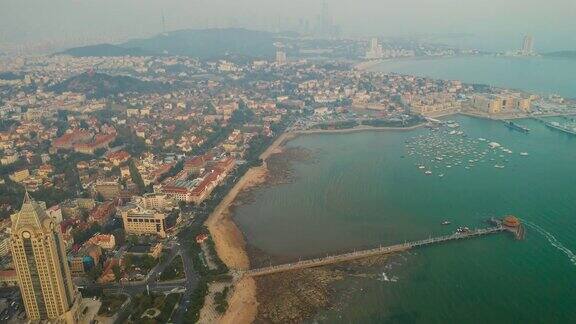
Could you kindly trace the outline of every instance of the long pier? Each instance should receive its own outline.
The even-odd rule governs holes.
[[[301,261],[285,264],[272,266],[249,270],[244,273],[244,275],[255,277],[294,270],[309,268],[333,264],[375,256],[388,254],[406,251],[415,248],[446,242],[466,239],[488,235],[511,230],[498,222],[496,226],[482,229],[473,230],[462,233],[458,233],[399,244],[358,251]]]

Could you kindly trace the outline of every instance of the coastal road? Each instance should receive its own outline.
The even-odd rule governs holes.
[[[176,246],[181,252],[180,254],[182,258],[183,264],[184,269],[186,277],[186,281],[183,283],[185,290],[179,303],[177,307],[172,316],[171,322],[176,323],[183,323],[185,314],[190,304],[192,292],[196,289],[200,277],[196,271],[194,270],[193,261],[188,251],[182,247],[184,240],[177,236]],[[194,219],[189,221],[188,226],[200,224],[198,219]]]

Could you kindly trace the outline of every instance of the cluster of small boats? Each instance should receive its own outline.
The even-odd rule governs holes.
[[[460,167],[469,170],[480,164],[492,164],[494,168],[499,169],[505,168],[514,152],[497,142],[490,141],[484,138],[471,138],[463,131],[459,129],[459,125],[454,122],[448,122],[442,126],[433,128],[426,134],[418,135],[406,141],[405,146],[407,152],[407,156],[416,160],[415,164],[418,169],[422,171],[425,175],[430,176],[435,174],[439,177],[443,177],[449,169]],[[520,156],[528,156],[528,152],[521,152]]]

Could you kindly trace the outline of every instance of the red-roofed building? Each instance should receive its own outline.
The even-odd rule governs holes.
[[[212,158],[213,157],[209,154],[205,154],[203,155],[194,157],[185,161],[184,164],[183,170],[184,170],[190,173],[199,174],[201,171]]]
[[[115,245],[115,239],[114,235],[110,234],[97,234],[88,240],[88,243],[93,244],[99,246],[103,249],[108,250],[110,250],[114,249]]]
[[[169,172],[176,163],[175,162],[173,163],[166,163],[161,165],[152,172],[151,171],[151,176],[152,182],[156,183],[163,175]]]
[[[228,157],[213,163],[209,166],[208,171],[219,170],[223,171],[225,177],[235,166],[235,161],[232,157]]]
[[[93,136],[91,132],[83,130],[74,130],[71,132],[67,133],[56,139],[52,143],[52,147],[59,149],[72,149],[76,143],[78,143],[91,140]]]
[[[197,235],[195,239],[198,244],[202,244],[205,240],[207,240],[209,236],[207,235],[209,234],[203,233],[198,235]]]
[[[210,194],[213,190],[225,177],[225,173],[221,170],[214,170],[209,173],[205,175],[203,179],[191,192],[191,199],[193,203],[199,204],[205,200]]]
[[[180,201],[188,202],[192,202],[191,194],[191,190],[187,187],[181,186],[174,184],[163,184],[161,187],[160,191],[165,194],[166,194],[173,199]]]
[[[97,281],[99,283],[108,283],[116,280],[117,279],[114,273],[113,268],[114,266],[119,265],[119,260],[115,258],[111,258],[105,261],[103,273]]]
[[[78,143],[74,144],[74,151],[85,154],[94,154],[95,151],[99,149],[107,148],[109,144],[115,140],[116,136],[115,134],[99,134],[94,136],[93,140],[89,142],[85,143]]]
[[[109,201],[101,204],[97,206],[91,211],[89,215],[89,219],[90,223],[96,222],[101,225],[105,224],[111,216],[115,213],[116,209],[115,202]]]
[[[48,164],[43,164],[39,166],[38,171],[38,175],[43,177],[47,177],[48,176],[54,172],[54,169],[52,165]]]
[[[18,278],[16,272],[16,270],[12,269],[8,269],[10,270],[0,270],[0,286],[6,286],[10,287],[19,285],[18,284]]]
[[[118,166],[123,163],[128,161],[131,157],[129,153],[125,151],[121,150],[119,151],[113,152],[109,154],[108,153],[107,159],[111,162],[116,166]]]
[[[62,212],[60,205],[54,205],[46,210],[46,213],[58,223],[61,223],[63,219]]]
[[[158,188],[159,191],[166,194],[172,198],[181,201],[198,204],[202,202],[209,196],[216,186],[218,186],[227,175],[235,167],[235,160],[231,158],[227,158],[219,161],[212,162],[207,166],[207,170],[200,178],[193,180],[187,180],[177,176],[167,180]],[[188,161],[188,168],[198,167],[204,163],[202,157],[197,157]],[[186,169],[182,171],[186,175]]]
[[[80,171],[88,169],[90,166],[90,164],[86,161],[79,161],[76,165],[77,169]]]
[[[79,129],[81,130],[73,130],[52,141],[52,147],[56,149],[73,149],[78,152],[86,154],[93,154],[95,150],[102,148],[107,148],[108,146],[116,137],[116,133],[104,134],[99,134],[95,135],[91,132]]]

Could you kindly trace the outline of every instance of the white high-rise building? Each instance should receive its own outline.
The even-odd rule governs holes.
[[[524,37],[522,49],[521,51],[522,55],[533,55],[534,53],[534,40],[532,36],[528,35],[527,35]]]
[[[279,65],[283,65],[287,63],[287,57],[286,53],[283,48],[278,48],[277,52],[276,53],[276,63]]]
[[[370,47],[366,53],[366,58],[369,59],[378,59],[383,58],[383,50],[382,45],[379,44],[377,38],[372,38],[370,43]]]

